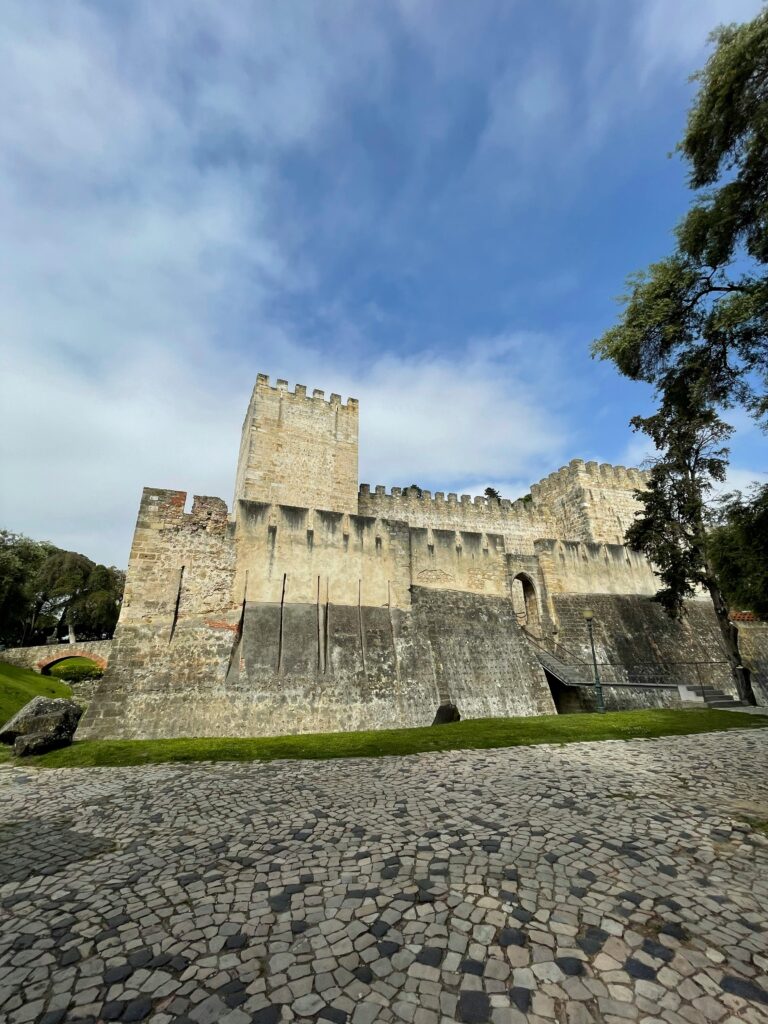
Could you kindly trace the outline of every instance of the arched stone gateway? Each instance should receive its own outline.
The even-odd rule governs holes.
[[[515,613],[520,625],[537,634],[540,632],[541,616],[536,588],[528,573],[519,573],[512,579],[512,600]]]
[[[53,655],[35,663],[34,669],[44,675],[48,675],[52,667],[60,662],[74,658],[82,658],[91,661],[103,671],[107,666],[107,660],[99,655],[90,652],[87,650],[76,647],[62,652],[61,648]]]
[[[50,667],[60,661],[75,657],[81,657],[91,660],[103,670],[107,668],[112,646],[112,639],[95,641],[85,641],[74,644],[52,644],[18,648],[11,648],[0,651],[0,661],[20,667],[31,669],[42,674],[48,674]]]

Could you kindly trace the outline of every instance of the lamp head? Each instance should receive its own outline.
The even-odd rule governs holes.
[[[582,613],[584,618],[587,622],[591,622],[594,618],[594,613],[592,609],[586,608]]]

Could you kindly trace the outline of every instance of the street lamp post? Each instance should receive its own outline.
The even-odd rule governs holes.
[[[598,713],[605,713],[605,707],[602,686],[599,673],[594,641],[593,626],[594,612],[588,608],[583,611],[583,616],[587,625],[589,636],[592,655],[594,674],[594,683],[596,703],[596,709]]]

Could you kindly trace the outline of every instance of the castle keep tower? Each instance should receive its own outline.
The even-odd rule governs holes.
[[[305,386],[296,384],[294,391],[289,391],[287,381],[278,379],[275,387],[270,386],[269,377],[259,373],[243,425],[237,470],[233,508],[234,516],[239,499],[345,513],[356,513],[358,506],[358,401],[352,398],[342,405],[340,395],[333,393],[327,401],[323,391],[315,389],[309,397]]]

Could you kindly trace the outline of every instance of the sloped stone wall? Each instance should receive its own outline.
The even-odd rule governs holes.
[[[588,608],[594,612],[593,628],[597,658],[601,675],[606,682],[685,685],[695,688],[703,683],[732,694],[736,694],[714,613],[705,601],[689,602],[685,617],[679,622],[670,619],[658,603],[645,596],[606,594],[553,595],[553,602],[559,627],[556,637],[564,659],[576,656],[589,668],[592,658],[584,612]],[[648,703],[653,695],[649,690],[635,692],[616,691],[625,699],[626,706],[657,706],[662,695],[655,695],[654,702]]]
[[[383,607],[332,605],[296,604],[282,608],[276,603],[250,603],[245,606],[241,634],[212,629],[199,619],[180,624],[171,643],[148,627],[134,626],[122,631],[115,654],[116,669],[103,682],[77,738],[150,738],[184,736],[253,736],[430,725],[440,702],[457,703],[464,718],[555,713],[545,677],[522,635],[509,600],[414,587],[412,605],[408,611]]]
[[[738,625],[741,651],[743,660],[751,672],[752,683],[757,702],[760,706],[768,706],[768,622],[749,621],[739,621]]]

